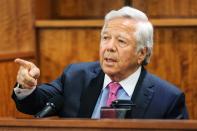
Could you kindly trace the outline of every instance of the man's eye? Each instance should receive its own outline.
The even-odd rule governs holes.
[[[124,40],[118,39],[120,40],[118,40],[120,44],[124,44],[128,43]]]
[[[124,47],[127,46],[127,42],[124,40],[119,39],[119,41],[118,39],[119,45],[120,47]]]
[[[104,41],[105,40],[109,37],[104,36],[106,37],[103,37]]]
[[[123,40],[119,40],[120,43],[127,43]]]
[[[102,39],[105,40],[109,39],[109,37],[107,36],[103,36]]]

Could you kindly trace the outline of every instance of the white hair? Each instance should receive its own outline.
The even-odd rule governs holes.
[[[105,19],[105,24],[110,20],[117,18],[123,17],[131,19],[135,21],[136,21],[136,30],[134,34],[134,36],[136,39],[137,47],[137,51],[139,51],[144,48],[146,47],[147,49],[147,53],[145,58],[142,64],[145,65],[149,63],[151,55],[152,55],[153,41],[153,27],[151,23],[149,21],[147,16],[142,12],[134,8],[126,6],[116,11],[117,10],[113,10],[106,14]],[[104,24],[104,26],[103,29],[105,26]]]

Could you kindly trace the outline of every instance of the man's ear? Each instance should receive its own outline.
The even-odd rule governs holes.
[[[148,50],[147,47],[145,47],[141,49],[138,51],[138,63],[140,66],[146,57],[147,53]]]

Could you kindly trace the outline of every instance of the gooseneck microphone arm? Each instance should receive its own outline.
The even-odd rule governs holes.
[[[39,112],[35,115],[35,118],[41,118],[49,116],[55,115],[55,113],[59,113],[58,112],[62,107],[64,102],[62,101],[64,101],[63,96],[59,95],[57,95],[55,96],[48,101],[50,102],[47,102],[44,108]]]

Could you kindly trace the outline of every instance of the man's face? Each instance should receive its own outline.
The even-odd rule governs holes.
[[[138,68],[140,59],[140,55],[136,50],[137,46],[135,40],[134,35],[136,23],[130,19],[122,18],[117,18],[111,20],[107,22],[101,34],[100,51],[100,63],[102,68],[104,72],[110,76],[111,78],[115,78],[115,80],[121,80],[127,77],[132,73]]]

